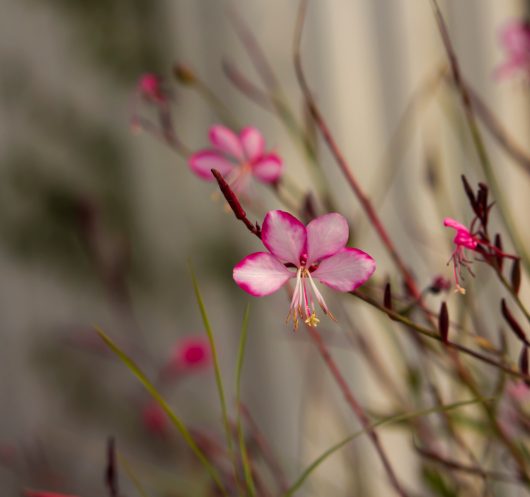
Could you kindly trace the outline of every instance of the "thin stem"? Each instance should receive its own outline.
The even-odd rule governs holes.
[[[414,322],[402,315],[385,307],[374,299],[356,290],[350,293],[357,297],[388,315],[392,320],[397,321],[403,324],[407,327],[414,330],[422,335],[443,343],[448,347],[475,358],[485,363],[493,366],[515,377],[530,381],[530,375],[523,374],[509,365],[499,362],[460,344],[450,341],[444,342],[441,336],[437,333],[429,329]]]

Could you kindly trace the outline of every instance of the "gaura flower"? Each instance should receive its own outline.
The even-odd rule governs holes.
[[[506,53],[506,60],[496,70],[494,75],[498,78],[504,78],[520,73],[527,81],[530,76],[530,23],[520,20],[516,20],[509,23],[501,32],[500,39],[503,47]]]
[[[351,292],[366,282],[374,272],[376,265],[373,258],[359,249],[345,247],[349,234],[348,225],[344,217],[337,213],[331,213],[315,218],[306,226],[289,213],[278,210],[267,212],[262,226],[261,237],[263,243],[269,252],[256,252],[246,257],[234,267],[233,276],[236,283],[249,294],[259,297],[274,293],[292,278],[296,280],[287,320],[292,319],[296,331],[300,318],[309,326],[316,327],[320,321],[316,315],[315,299],[325,314],[334,319],[317,287],[315,280],[339,292]]]
[[[462,278],[462,268],[464,267],[473,275],[469,265],[471,262],[466,258],[465,249],[476,250],[480,242],[466,227],[454,219],[448,217],[444,219],[444,226],[452,228],[456,230],[456,234],[453,240],[455,248],[448,263],[453,262],[453,267],[456,287],[456,291],[465,295],[465,289],[461,286],[459,277]]]
[[[165,379],[174,378],[182,374],[194,372],[207,368],[212,364],[212,356],[210,344],[208,338],[204,336],[189,336],[181,339],[176,343],[172,350],[171,355],[164,368],[162,374]]]
[[[161,79],[156,75],[152,73],[144,73],[139,79],[137,89],[139,96],[149,102],[157,104],[165,103],[167,100],[166,94],[162,87]]]
[[[262,183],[274,183],[280,178],[283,166],[282,160],[277,154],[266,152],[264,138],[258,130],[252,127],[246,127],[238,135],[224,126],[217,125],[210,128],[209,137],[212,148],[198,151],[189,158],[189,166],[194,173],[201,178],[208,181],[215,180],[210,169],[217,169],[236,193],[240,193],[246,189],[252,176]]]

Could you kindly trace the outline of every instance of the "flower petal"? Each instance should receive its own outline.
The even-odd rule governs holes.
[[[257,297],[272,294],[288,281],[295,274],[290,271],[275,257],[269,253],[257,252],[246,257],[235,266],[233,272],[233,277],[235,281],[243,290],[252,295]]]
[[[216,169],[224,176],[231,172],[234,166],[230,161],[225,158],[217,151],[203,150],[192,155],[188,160],[189,167],[195,174],[205,180],[213,180],[214,178],[211,172],[211,169]]]
[[[233,157],[239,161],[243,161],[244,159],[243,149],[241,145],[239,137],[231,130],[221,125],[215,125],[210,128],[209,135],[210,140],[213,146],[220,151],[228,155]]]
[[[280,178],[283,167],[282,159],[277,154],[268,154],[263,156],[256,162],[252,164],[252,171],[255,177],[260,181],[267,183],[272,183],[276,181]]]
[[[300,258],[306,248],[306,228],[301,222],[289,213],[280,210],[268,211],[264,220],[262,228],[262,241],[268,250],[281,261],[289,262],[297,266],[300,266]]]
[[[459,231],[469,232],[468,228],[454,219],[447,217],[446,219],[445,217],[444,222],[443,221],[444,226],[449,227],[455,229]]]
[[[344,248],[332,256],[322,260],[318,268],[312,273],[312,277],[315,278],[324,284],[338,291],[345,292],[353,291],[368,280],[375,270],[376,264],[373,258],[361,250],[353,248]]]
[[[307,243],[308,265],[334,254],[346,246],[349,234],[349,228],[346,219],[341,215],[337,213],[331,213],[316,218],[309,223],[306,228],[307,232]]]
[[[241,131],[239,136],[240,142],[242,146],[247,159],[252,162],[253,162],[260,158],[264,154],[265,141],[262,135],[256,128],[250,127],[246,127]]]
[[[501,42],[507,50],[515,54],[519,54],[528,56],[528,52],[530,49],[530,24],[517,20],[511,22],[502,29],[501,36]]]

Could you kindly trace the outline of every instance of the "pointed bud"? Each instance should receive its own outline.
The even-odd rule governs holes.
[[[524,332],[522,328],[509,309],[504,298],[501,301],[501,311],[505,319],[516,336],[526,345],[530,345]]]
[[[475,198],[474,193],[465,176],[466,175],[461,175],[461,177],[463,184],[464,189],[470,203],[473,210],[476,211],[477,202],[476,202]]]
[[[173,68],[173,73],[178,82],[184,85],[192,85],[196,83],[197,79],[195,74],[190,67],[182,64],[176,64]]]
[[[392,301],[391,286],[389,282],[387,282],[385,286],[384,295],[384,305],[388,310],[392,310],[393,309],[392,305]]]
[[[440,334],[444,343],[448,343],[449,323],[449,318],[447,306],[445,302],[442,302],[439,315],[438,324]]]
[[[494,243],[495,247],[501,252],[503,251],[503,246],[502,242],[501,235],[497,233],[495,236]],[[503,268],[503,266],[504,258],[498,253],[496,253],[495,258],[498,267],[501,272]]]
[[[514,292],[517,295],[519,292],[521,281],[521,275],[520,260],[518,259],[514,259],[511,272],[511,285]]]

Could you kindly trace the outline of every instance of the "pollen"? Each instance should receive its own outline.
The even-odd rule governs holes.
[[[316,328],[320,322],[320,321],[319,317],[318,319],[315,312],[313,310],[312,314],[303,322],[306,324],[310,327],[314,327]]]

